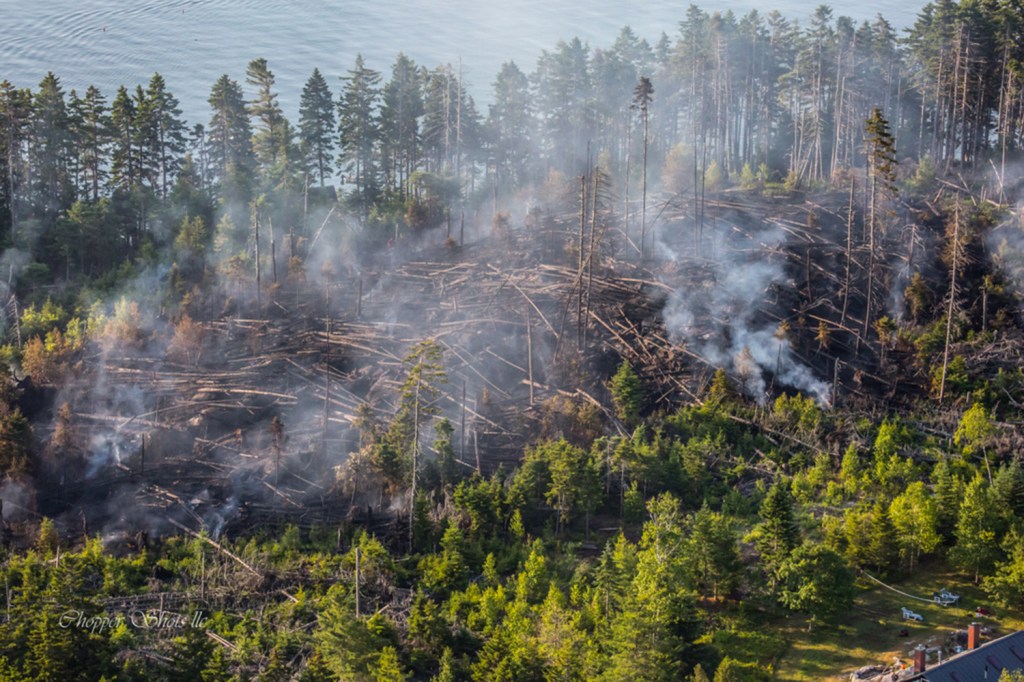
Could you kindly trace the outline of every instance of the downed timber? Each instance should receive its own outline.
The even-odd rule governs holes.
[[[232,552],[204,534],[197,533],[181,523],[169,517],[167,519],[170,523],[184,532],[195,538],[203,541],[210,545],[226,556],[232,559],[253,574],[261,579],[265,578],[264,574],[256,569]]]

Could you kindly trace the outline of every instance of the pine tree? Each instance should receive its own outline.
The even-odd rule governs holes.
[[[71,155],[70,145],[69,118],[63,90],[57,77],[51,71],[42,81],[33,99],[30,156],[35,181],[34,194],[34,204],[37,212],[47,221],[52,223],[60,212],[67,209],[73,201],[73,182],[68,171],[68,162]]]
[[[365,66],[362,55],[357,55],[354,66],[342,80],[345,84],[339,98],[340,163],[339,169],[349,174],[351,181],[355,186],[354,200],[365,216],[373,202],[377,191],[377,146],[380,139],[379,103],[380,93],[378,86],[381,79],[380,73]]]
[[[757,547],[769,577],[770,584],[775,585],[775,574],[789,555],[798,544],[800,539],[800,534],[794,514],[793,501],[787,485],[783,482],[778,482],[770,488],[760,506],[759,515],[762,521],[757,527],[758,534]]]
[[[111,134],[111,121],[107,110],[105,98],[95,86],[89,86],[80,104],[74,136],[79,153],[80,163],[80,173],[83,181],[80,191],[83,196],[88,196],[94,202],[99,200],[101,187],[105,185],[108,161],[107,156]]]
[[[115,189],[127,193],[133,189],[138,181],[139,167],[140,160],[136,152],[135,142],[136,138],[136,107],[126,88],[121,85],[112,104],[111,113],[112,144],[110,180]]]
[[[17,89],[5,79],[0,85],[0,235],[13,234],[22,215],[21,208],[24,198],[23,184],[27,174],[25,149],[29,136],[32,95],[30,91]]]
[[[294,130],[284,116],[274,91],[275,79],[265,59],[253,59],[247,67],[246,82],[257,89],[256,96],[248,102],[247,110],[253,122],[254,137],[252,142],[254,155],[263,177],[270,187],[277,187],[288,181],[295,154],[293,147]]]
[[[151,78],[145,93],[145,106],[139,108],[138,134],[141,142],[142,158],[142,174],[151,177],[151,186],[157,189],[160,197],[165,201],[179,167],[181,156],[184,152],[186,127],[182,118],[178,100],[167,90],[165,81],[159,73],[155,73]]]
[[[499,177],[508,179],[512,187],[522,187],[528,181],[536,122],[534,118],[528,78],[514,62],[507,62],[502,65],[493,85],[493,102],[490,106],[487,126],[492,146],[492,153],[497,164]]]
[[[638,422],[644,399],[642,384],[627,360],[623,360],[614,376],[609,383],[609,388],[618,418],[624,422],[627,427],[632,427]]]
[[[642,188],[641,228],[640,243],[640,252],[641,258],[646,256],[645,246],[646,230],[647,180],[647,163],[649,136],[649,110],[654,90],[649,77],[642,76],[634,89],[633,98],[633,107],[640,112],[643,128]]]
[[[207,134],[210,151],[210,160],[213,176],[231,198],[243,200],[247,204],[254,170],[251,128],[243,94],[240,86],[225,74],[214,84],[208,101],[213,111]]]
[[[397,191],[407,199],[410,191],[410,180],[420,164],[420,122],[424,109],[420,74],[414,61],[400,52],[392,68],[392,77],[384,87],[381,109],[381,132],[384,161],[385,180],[389,189]]]
[[[336,127],[335,107],[332,94],[326,81],[316,67],[303,89],[300,101],[300,144],[304,165],[307,172],[315,171],[321,187],[325,185],[325,180],[333,164],[335,131]]]
[[[893,196],[896,190],[895,182],[896,152],[888,122],[877,107],[872,109],[870,117],[866,121],[867,146],[869,181],[868,252],[866,299],[863,334],[866,337],[872,324],[876,270],[879,244],[887,235],[884,222],[879,215],[884,201]]]

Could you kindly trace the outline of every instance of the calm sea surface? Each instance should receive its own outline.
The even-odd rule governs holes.
[[[293,122],[297,117],[299,92],[314,67],[321,69],[335,93],[358,52],[387,78],[395,55],[402,50],[422,66],[459,65],[484,114],[491,84],[501,64],[512,59],[529,73],[542,49],[552,49],[558,40],[577,36],[594,47],[609,47],[620,29],[627,24],[653,44],[663,31],[673,38],[689,2],[654,0],[627,3],[622,0],[388,0],[312,1],[231,0],[0,0],[0,80],[6,79],[20,87],[35,87],[48,70],[57,74],[67,90],[96,84],[111,101],[118,85],[145,84],[154,71],[162,73],[191,123],[208,121],[207,97],[213,82],[224,72],[243,83],[247,62],[264,56],[275,74],[282,105]],[[881,13],[899,30],[912,24],[919,6],[891,0],[875,0],[869,3],[834,5],[835,16],[846,14],[859,22]],[[708,11],[732,9],[738,16],[754,8],[764,13],[776,8],[789,18],[804,21],[818,3],[800,3],[788,0],[768,5],[749,0],[732,4],[716,0],[699,5]]]

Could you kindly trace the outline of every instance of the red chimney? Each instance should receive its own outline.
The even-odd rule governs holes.
[[[967,649],[972,650],[977,648],[980,646],[981,632],[981,628],[980,623],[970,623],[968,627],[967,636]]]
[[[920,643],[913,653],[913,666],[914,674],[920,674],[926,671],[926,649]]]

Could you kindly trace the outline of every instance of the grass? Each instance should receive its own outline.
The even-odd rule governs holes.
[[[777,680],[848,680],[850,672],[865,665],[892,664],[897,656],[906,663],[910,658],[910,651],[920,643],[930,646],[941,645],[953,630],[964,629],[973,621],[975,608],[981,604],[994,612],[994,616],[982,619],[983,624],[993,630],[992,638],[1024,629],[1024,615],[995,608],[985,594],[968,579],[940,563],[920,567],[912,577],[887,583],[903,592],[929,600],[932,593],[944,587],[961,596],[960,605],[947,607],[908,598],[863,578],[858,583],[858,593],[849,615],[834,625],[818,625],[809,633],[807,629],[808,621],[802,617],[779,617],[765,625],[763,614],[758,615],[758,628],[744,626],[747,618],[737,612],[732,627],[715,633],[714,642],[724,654],[745,662],[755,662],[774,670]],[[924,622],[902,621],[900,608],[905,606],[924,616]],[[902,628],[910,632],[908,637],[898,636]]]

